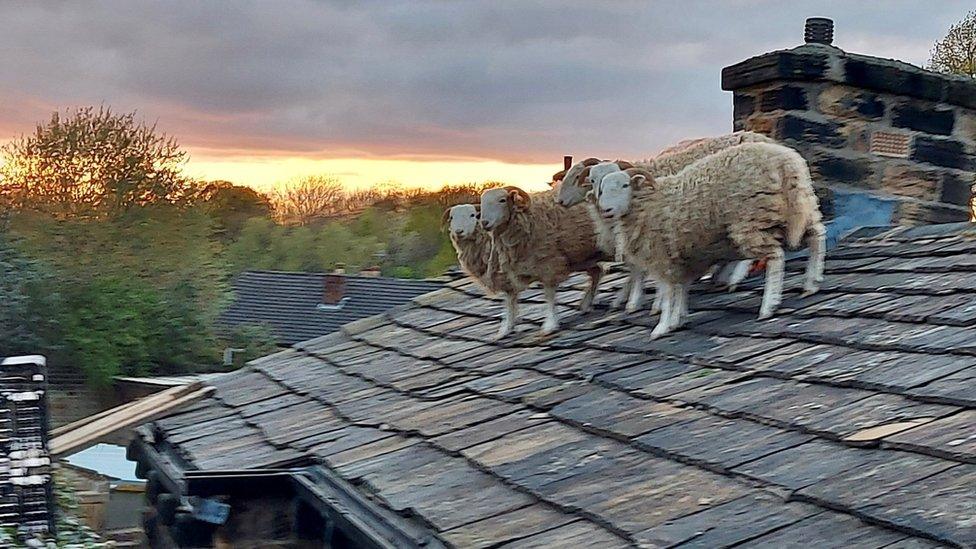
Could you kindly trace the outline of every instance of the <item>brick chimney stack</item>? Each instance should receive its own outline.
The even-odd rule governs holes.
[[[324,278],[323,299],[323,303],[327,305],[339,305],[345,293],[345,276],[341,274],[326,274]]]

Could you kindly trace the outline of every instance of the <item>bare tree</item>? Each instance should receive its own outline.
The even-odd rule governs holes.
[[[927,68],[939,72],[963,75],[976,78],[976,10],[968,13],[966,17],[958,23],[951,26],[946,36],[934,45]]]
[[[345,210],[347,195],[340,182],[337,178],[330,176],[315,175],[299,178],[280,187],[273,192],[271,197],[274,209],[275,217],[280,223],[290,224],[307,225],[318,219],[339,214]]]

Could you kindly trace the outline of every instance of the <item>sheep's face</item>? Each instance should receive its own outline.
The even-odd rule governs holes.
[[[600,212],[606,218],[619,218],[629,212],[634,186],[631,181],[630,175],[622,171],[617,171],[605,175],[598,186],[597,201]]]
[[[451,207],[448,211],[450,235],[454,238],[463,239],[467,239],[472,237],[478,229],[479,217],[477,206],[472,204],[463,204]]]
[[[583,201],[585,197],[586,189],[580,186],[581,173],[586,167],[581,163],[577,163],[565,173],[557,193],[557,201],[561,206],[570,207],[575,205]]]
[[[621,171],[621,169],[616,162],[604,162],[590,168],[586,183],[586,186],[595,190],[598,194],[599,185],[603,178],[610,173]]]
[[[559,186],[556,195],[558,205],[566,207],[571,207],[584,201],[588,190],[582,178],[583,172],[589,167],[600,163],[600,160],[595,158],[588,158],[575,164],[563,173],[562,182]]]
[[[481,198],[481,223],[483,228],[488,231],[497,231],[505,227],[513,214],[528,209],[530,202],[530,196],[524,191],[515,187],[506,187],[483,191]]]

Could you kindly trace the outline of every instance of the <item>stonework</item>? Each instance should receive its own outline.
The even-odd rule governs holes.
[[[937,74],[901,62],[847,53],[835,47],[819,44],[806,44],[791,50],[768,53],[725,68],[722,74],[723,89],[733,92],[734,130],[760,131],[798,150],[808,160],[828,217],[832,217],[832,196],[837,189],[859,189],[898,201],[893,221],[904,224],[921,224],[968,220],[976,162],[976,80]]]

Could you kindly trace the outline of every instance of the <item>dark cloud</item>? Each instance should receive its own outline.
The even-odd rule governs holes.
[[[462,156],[490,157],[513,161],[549,161],[563,153],[642,156],[683,138],[728,131],[732,99],[719,89],[719,72],[723,66],[772,49],[792,47],[801,41],[803,19],[812,15],[833,16],[837,22],[837,45],[865,53],[923,61],[932,42],[972,6],[964,1],[859,3],[845,1],[793,2],[734,0],[651,2],[534,1],[504,2],[418,0],[350,2],[268,1],[261,2],[136,1],[2,4],[0,8],[0,126],[4,131],[47,116],[46,109],[104,103],[124,110],[137,109],[189,145],[230,150],[254,149],[322,155],[344,154]]]

